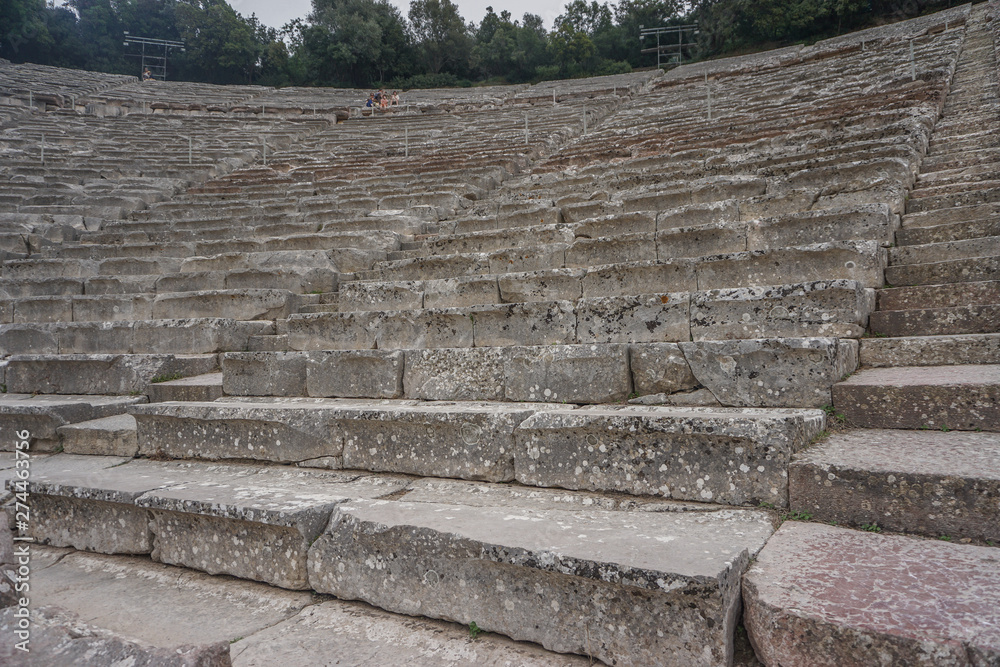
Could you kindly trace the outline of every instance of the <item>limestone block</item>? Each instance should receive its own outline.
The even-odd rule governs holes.
[[[863,335],[870,314],[874,309],[874,290],[865,288],[855,280],[829,280],[760,287],[725,288],[692,293],[691,298],[691,335],[694,340],[710,340],[775,337],[821,336],[855,338]]]
[[[135,416],[140,453],[146,456],[165,456],[173,458],[232,459],[249,459],[291,463],[326,457],[339,460],[342,444],[334,439],[329,423],[341,405],[325,399],[297,398],[292,399],[272,398],[265,402],[230,399],[208,403],[193,402],[161,403],[134,407],[130,412]]]
[[[377,349],[411,349],[465,347],[473,347],[473,320],[465,309],[423,309],[412,311],[397,311],[386,313],[376,336]]]
[[[588,218],[575,225],[573,230],[576,237],[593,239],[603,237],[610,237],[620,234],[630,235],[640,233],[647,234],[655,232],[657,215],[653,212],[634,212],[599,216]]]
[[[174,375],[186,376],[203,374],[217,370],[216,355],[132,355],[110,354],[69,354],[65,355],[17,355],[10,358],[7,370],[7,383],[10,391],[54,394],[127,395],[143,391],[153,378]]]
[[[424,308],[423,283],[418,281],[370,282],[346,282],[339,287],[338,308],[340,312],[403,310]]]
[[[697,264],[698,286],[703,289],[715,289],[751,286],[784,284],[814,280],[818,275],[827,280],[838,279],[855,280],[865,287],[881,287],[884,282],[883,270],[886,264],[886,251],[873,241],[849,241],[813,244],[809,246],[766,251],[757,251],[712,257]]]
[[[820,410],[738,409],[629,406],[620,408],[597,406],[573,411],[540,412],[527,419],[516,431],[515,467],[517,480],[525,484],[597,491],[621,491],[638,495],[654,495],[683,500],[710,501],[730,504],[771,503],[782,507],[787,505],[787,464],[792,454],[805,445],[814,434],[823,428],[824,416]]]
[[[29,430],[32,450],[41,451],[54,449],[59,442],[57,429],[66,424],[81,422],[122,413],[130,406],[146,402],[145,396],[118,397],[114,396],[57,396],[5,393],[0,396],[0,451],[13,451],[17,431]]]
[[[424,308],[458,308],[470,306],[495,304],[500,303],[500,295],[496,277],[491,276],[487,277],[472,276],[447,279],[441,279],[425,281],[423,285],[424,291]]]
[[[14,301],[12,321],[16,323],[35,322],[72,322],[72,297],[33,297]]]
[[[505,371],[509,361],[507,348],[484,347],[480,348],[468,348],[407,350],[405,354],[405,368],[402,383],[406,398],[425,400],[495,401],[504,399]]]
[[[885,244],[894,243],[894,230],[898,225],[898,220],[886,204],[868,204],[855,207],[799,212],[776,217],[757,220],[748,226],[747,250],[758,250],[805,245],[830,241],[863,240],[875,240]]]
[[[500,274],[510,272],[543,271],[566,267],[567,243],[555,244],[495,251],[487,254],[488,274]]]
[[[161,294],[156,297],[152,307],[152,318],[157,319],[172,319],[196,317],[220,317],[241,320],[274,319],[287,317],[293,311],[294,295],[284,290],[224,290],[226,291]]]
[[[342,446],[345,468],[501,482],[512,480],[514,475],[514,430],[532,411],[520,406],[468,403],[446,404],[391,407],[346,408],[338,414],[332,426],[338,449]]]
[[[235,396],[306,396],[306,372],[308,352],[280,352],[232,352],[222,355],[223,390],[226,395]]]
[[[732,341],[701,341],[680,343],[680,347],[699,383],[709,389],[722,405],[736,407],[818,407],[832,404],[831,389],[840,379],[856,370],[858,365],[858,344],[856,340],[840,340],[832,338],[784,338],[780,339],[755,339]]]
[[[510,348],[504,374],[505,399],[512,401],[531,401],[561,403],[609,403],[623,400],[629,396],[632,388],[628,365],[628,348],[624,345],[565,345]]]
[[[305,394],[312,397],[377,398],[393,399],[401,397],[403,392],[404,353],[400,351],[376,350],[343,350],[339,351],[317,351],[308,354],[305,371]]]
[[[218,318],[176,320],[160,320],[137,322],[133,325],[135,335],[133,353],[142,353],[203,354],[232,351],[242,351],[247,349],[250,337],[273,334],[275,325],[267,321],[242,321]]]
[[[656,214],[656,231],[661,232],[672,229],[711,224],[733,223],[741,221],[738,203],[734,200],[714,201],[709,203],[695,204],[661,211]]]
[[[146,510],[134,507],[130,501],[139,493],[124,493],[110,501],[99,500],[100,494],[84,489],[74,490],[78,497],[64,497],[55,495],[41,482],[30,484],[31,492],[31,518],[26,535],[35,539],[38,543],[101,553],[134,554],[149,554],[153,549],[153,534],[150,530],[150,515]]]
[[[577,238],[566,251],[566,268],[586,267],[633,262],[655,261],[657,257],[655,234],[646,234],[624,234],[617,236],[594,238],[595,239]]]
[[[366,350],[376,348],[376,333],[385,317],[380,313],[362,312],[360,313],[331,313],[297,314],[287,319],[288,346],[294,350],[314,350],[345,349]]]
[[[152,307],[153,299],[152,295],[130,295],[128,296],[98,296],[94,297],[82,296],[73,297],[72,305],[73,313],[72,320],[76,322],[83,322],[96,321],[101,322],[147,320],[152,319]]]
[[[135,418],[127,414],[120,414],[66,425],[56,428],[65,453],[99,456],[116,456],[133,457],[138,451]]]
[[[675,258],[693,258],[711,255],[746,251],[747,247],[746,227],[737,223],[723,224],[717,223],[695,227],[683,227],[657,233],[655,239],[657,258],[661,260],[669,260]]]
[[[501,229],[516,227],[557,224],[563,222],[561,209],[550,205],[539,205],[533,202],[518,202],[520,203],[501,204],[497,214],[497,226]]]
[[[577,319],[573,304],[567,301],[552,301],[546,302],[513,304],[491,307],[478,307],[471,309],[470,321],[474,322],[475,342],[477,347],[500,347],[514,345],[562,345],[575,343]]]
[[[641,396],[653,394],[671,394],[693,390],[700,386],[680,348],[676,343],[646,343],[629,345],[629,360],[635,394]]]
[[[0,326],[0,354],[5,355],[28,354],[54,354],[59,352],[59,345],[54,330],[48,330],[32,324],[5,324]]]
[[[996,600],[1000,595],[999,579],[995,548],[857,531],[815,523],[785,522],[764,548],[744,578],[745,625],[757,653],[766,664],[806,664],[826,667],[880,659],[906,665],[989,664],[1000,660],[1000,640]]]
[[[392,611],[448,619],[542,645],[551,650],[584,654],[612,664],[723,665],[731,662],[731,637],[739,610],[739,574],[773,529],[761,512],[739,511],[700,516],[673,515],[668,523],[654,513],[517,509],[420,502],[355,501],[338,506],[330,527],[311,547],[308,565],[311,585],[320,592],[364,601]]]
[[[519,273],[506,273],[498,277],[499,294],[503,303],[539,302],[557,300],[578,300],[582,295],[582,282],[587,270],[581,269],[555,269],[547,271]]]
[[[687,292],[650,295],[584,298],[577,302],[577,341],[582,344],[593,343],[629,343],[658,342],[690,340],[689,299]]]
[[[688,259],[681,259],[665,262],[640,262],[589,269],[583,279],[583,297],[618,296],[624,294],[642,294],[693,291],[698,288],[695,273],[695,261]]]

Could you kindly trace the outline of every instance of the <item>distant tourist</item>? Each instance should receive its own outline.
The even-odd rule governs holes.
[[[148,81],[153,80],[153,76],[151,72],[147,67],[143,72],[142,75],[142,80],[144,81]]]
[[[400,100],[399,96],[398,91],[393,91],[392,95],[391,96],[391,102],[392,106],[398,106]]]

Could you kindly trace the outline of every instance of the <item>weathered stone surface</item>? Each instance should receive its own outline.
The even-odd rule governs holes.
[[[65,453],[104,456],[119,456],[132,457],[138,452],[135,418],[127,414],[122,414],[60,426],[57,431]]]
[[[889,430],[856,430],[834,434],[825,441],[797,455],[789,468],[790,504],[793,511],[809,512],[816,520],[857,526],[874,524],[893,531],[918,533],[934,537],[945,536],[1000,541],[1000,517],[996,511],[1000,498],[1000,438],[989,433]]]
[[[231,352],[222,355],[223,390],[226,395],[235,396],[297,396],[306,395],[306,370],[308,354],[303,352]]]
[[[680,259],[667,262],[647,262],[599,267],[587,271],[583,279],[583,297],[615,296],[629,294],[666,293],[692,291],[699,289],[695,274],[695,260]]]
[[[753,221],[748,227],[747,250],[754,250],[798,246],[831,241],[843,241],[855,239],[874,240],[889,244],[894,242],[894,231],[898,226],[898,219],[885,204],[869,204],[851,208],[828,209],[801,212]]]
[[[515,345],[563,345],[575,343],[577,319],[573,304],[565,300],[551,302],[526,303],[474,308],[466,317],[474,326],[476,347],[499,347]]]
[[[315,350],[346,349],[367,350],[376,348],[376,334],[384,318],[381,313],[371,312],[359,312],[355,313],[333,313],[295,314],[287,320],[287,331],[278,333],[287,333],[289,348],[293,350]]]
[[[423,285],[424,293],[424,308],[456,308],[487,304],[498,304],[501,300],[496,276],[479,277],[475,276],[450,279],[424,281]]]
[[[13,452],[17,432],[25,430],[29,432],[32,452],[50,451],[56,448],[59,440],[57,430],[61,426],[124,413],[130,406],[146,402],[145,396],[117,397],[113,396],[35,396],[28,394],[7,393],[0,396],[0,450]]]
[[[692,390],[699,386],[699,382],[692,373],[690,366],[676,343],[648,343],[630,345],[630,366],[635,394],[641,396],[660,393],[671,394]]]
[[[1000,304],[989,304],[985,305],[967,305],[944,308],[921,308],[891,311],[879,311],[872,313],[870,325],[872,332],[891,337],[904,336],[991,333],[1000,331]]]
[[[474,340],[472,319],[464,309],[423,309],[412,311],[396,311],[385,313],[375,336],[377,349],[412,349],[462,347],[472,347]]]
[[[331,427],[338,447],[342,448],[345,468],[492,481],[510,481],[514,475],[514,429],[533,412],[525,406],[465,403],[445,403],[394,407],[386,406],[341,410]]]
[[[954,336],[922,336],[891,338],[868,338],[860,340],[860,364],[867,367],[926,366],[965,364],[991,364],[1000,360],[1000,333],[996,334],[974,334]]]
[[[424,308],[423,283],[415,281],[398,281],[389,283],[373,282],[348,282],[341,284],[339,290],[338,307],[341,312],[399,310]]]
[[[834,406],[845,415],[848,423],[861,428],[903,428],[914,429],[922,427],[996,431],[1000,430],[1000,366],[996,365],[947,366],[882,368],[864,370],[833,386]]]
[[[470,667],[474,665],[501,667],[516,665],[527,667],[583,667],[589,663],[585,657],[554,654],[530,643],[517,643],[499,635],[484,634],[472,639],[466,626],[388,613],[364,604],[330,600],[307,607],[294,617],[236,642],[230,647],[236,667],[256,667],[284,663],[305,667],[321,667],[333,657],[339,664],[354,667],[383,667],[387,665],[410,665],[414,667]]]
[[[588,655],[612,664],[726,665],[731,660],[731,639],[739,609],[739,574],[773,530],[765,514],[753,511],[730,511],[700,515],[643,513],[517,509],[432,503],[360,501],[340,505],[328,529],[309,551],[310,582],[315,589],[349,599],[362,599],[389,610],[455,620],[518,639],[538,642],[548,649]]]
[[[996,600],[1000,595],[1000,581],[995,548],[951,544],[946,542],[875,534],[811,523],[786,522],[768,542],[744,577],[744,621],[753,646],[765,664],[835,666],[854,664],[894,665],[992,664],[1000,660],[1000,638]]]
[[[832,338],[784,338],[723,341],[681,342],[680,347],[696,379],[713,393],[722,405],[733,407],[820,407],[831,404],[831,386],[858,368],[858,343],[854,340],[840,340]]]
[[[505,393],[505,374],[510,359],[507,348],[484,347],[423,350],[407,350],[405,354],[405,368],[402,379],[404,395],[409,399],[474,401],[503,400]]]
[[[525,484],[587,490],[622,491],[638,495],[656,495],[668,498],[742,504],[766,502],[781,506],[787,505],[787,464],[793,453],[805,445],[824,425],[823,412],[816,410],[685,408],[628,406],[620,408],[603,406],[572,411],[540,412],[526,419],[516,431],[517,447],[515,454],[516,479]]]
[[[18,355],[9,358],[6,377],[9,392],[52,394],[115,395],[127,395],[142,392],[155,377],[199,375],[217,370],[216,355],[120,355],[96,354],[92,355]]]
[[[239,320],[262,320],[284,318],[294,311],[294,296],[286,290],[247,289],[159,294],[152,305],[152,319],[171,319],[189,317],[221,317]]]
[[[688,293],[671,293],[650,295],[587,298],[577,301],[577,342],[584,344],[593,343],[638,343],[689,340],[690,336]]]
[[[235,399],[226,399],[210,403],[188,402],[169,402],[131,408],[136,420],[140,454],[177,458],[230,459],[252,459],[289,463],[324,457],[340,457],[342,445],[335,439],[331,430],[331,420],[343,404],[331,399],[298,398],[286,399],[276,397],[265,402],[254,402]]]
[[[139,641],[148,646],[167,648],[183,644],[229,643],[237,638],[247,637],[292,617],[312,602],[310,593],[284,590],[263,584],[210,575],[153,562],[146,558],[101,555],[81,552],[69,552],[48,567],[35,569],[32,574],[32,597],[38,606],[55,604],[87,618],[90,623]],[[51,553],[60,551],[47,547],[36,547],[33,558],[39,566]]]
[[[181,401],[214,401],[224,396],[223,385],[224,380],[222,371],[150,384],[146,391],[150,402]]]
[[[603,344],[588,345],[572,345],[513,347],[509,349],[509,357],[504,370],[504,395],[507,400],[561,403],[609,403],[624,400],[633,391],[628,366],[628,349],[627,345]]]
[[[542,302],[556,300],[576,300],[582,297],[582,282],[586,269],[556,269],[548,271],[524,273],[507,273],[498,277],[499,294],[503,303]]]
[[[25,667],[48,667],[52,665],[88,665],[92,667],[116,667],[126,664],[135,667],[228,667],[232,666],[229,644],[225,641],[199,646],[188,645],[163,648],[151,648],[80,621],[76,615],[53,605],[31,610],[29,651],[20,651],[16,646],[21,640],[17,633],[20,621],[14,608],[0,611],[0,661]]]
[[[714,289],[785,284],[813,280],[817,275],[829,279],[854,280],[868,288],[881,287],[884,282],[883,271],[886,264],[886,251],[873,241],[848,241],[812,244],[808,246],[722,255],[704,260],[696,266],[698,289]]]
[[[863,288],[857,281],[831,280],[762,287],[727,288],[692,293],[691,298],[691,336],[693,340],[712,340],[777,337],[825,336],[836,337],[860,337],[865,331],[869,315],[875,308],[874,290]]]
[[[38,543],[101,553],[136,554],[149,554],[153,549],[153,535],[150,531],[151,517],[147,511],[128,504],[98,500],[93,498],[63,497],[56,498],[49,492],[54,489],[34,480],[31,485],[31,519],[26,535],[34,538]]]
[[[335,351],[317,351],[308,354],[305,373],[305,393],[312,397],[375,398],[391,399],[402,397],[403,391],[404,354],[400,351],[378,350],[339,350]]]

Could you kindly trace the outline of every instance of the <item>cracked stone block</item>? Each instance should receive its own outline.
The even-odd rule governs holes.
[[[318,591],[350,599],[361,599],[391,611],[452,620],[541,645],[550,650],[587,655],[611,664],[725,665],[732,660],[732,636],[739,616],[739,575],[773,530],[765,513],[743,510],[690,514],[511,508],[420,502],[351,501],[338,507],[327,531],[314,544],[309,553],[310,584]]]
[[[613,297],[625,294],[636,294],[688,292],[698,289],[695,271],[696,261],[689,259],[681,259],[663,262],[641,262],[600,267],[589,269],[583,279],[583,296],[587,298],[604,296]]]
[[[757,504],[764,502],[786,507],[788,495],[787,466],[792,454],[802,448],[824,425],[824,416],[821,410],[696,408],[631,406],[621,407],[596,406],[572,411],[539,412],[525,420],[516,432],[515,473],[518,482],[536,486],[556,486],[573,490],[620,491],[638,495],[652,495],[681,500],[711,501],[732,504]]]
[[[57,431],[65,453],[103,456],[121,456],[132,457],[138,453],[135,419],[130,414],[121,414],[62,426]]]
[[[467,318],[474,323],[475,343],[477,347],[500,347],[516,345],[565,345],[575,343],[577,319],[573,303],[566,301],[524,303],[487,307],[473,308]]]
[[[830,338],[787,338],[783,339],[765,339],[683,342],[679,345],[697,381],[712,392],[722,405],[733,407],[819,407],[832,404],[832,386],[858,367],[858,341]]]
[[[464,309],[423,309],[414,311],[396,311],[384,314],[384,318],[375,336],[378,349],[407,349],[472,347],[474,339],[473,332],[473,320]]]
[[[595,344],[522,347],[509,347],[509,357],[504,370],[505,399],[511,401],[532,401],[558,403],[605,403],[621,401],[628,397],[632,388],[628,365],[628,349],[627,345]]]
[[[12,451],[17,440],[16,433],[25,430],[30,432],[31,451],[52,451],[59,443],[58,428],[67,424],[78,423],[124,413],[131,406],[146,402],[146,396],[119,397],[115,396],[74,396],[38,395],[7,393],[0,396],[0,450]]]
[[[698,286],[703,289],[717,289],[785,284],[813,280],[817,275],[830,279],[853,280],[868,288],[882,287],[885,280],[883,272],[887,263],[886,250],[873,241],[840,241],[790,248],[786,248],[721,255],[704,260],[696,266]]]
[[[1000,570],[995,548],[956,544],[941,541],[871,533],[813,523],[785,522],[760,552],[757,560],[744,577],[744,622],[755,651],[765,664],[835,666],[851,664],[960,665],[988,665],[1000,662],[1000,613],[995,602],[1000,596]]]
[[[7,384],[10,392],[51,394],[118,395],[136,394],[143,391],[155,377],[178,375],[182,376],[201,375],[218,369],[216,355],[137,355],[83,354],[77,355],[18,355],[10,358],[7,369]]]
[[[675,343],[644,343],[630,345],[629,361],[635,393],[641,396],[653,394],[671,394],[693,390],[700,386],[683,354],[679,345]]]

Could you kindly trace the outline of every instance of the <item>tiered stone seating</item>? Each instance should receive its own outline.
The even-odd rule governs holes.
[[[269,87],[248,85],[243,86],[210,84],[178,81],[135,81],[86,97],[87,112],[105,115],[123,114],[133,112],[160,114],[202,114],[206,112],[228,112],[235,106],[273,89]]]
[[[513,662],[571,665],[552,650],[613,664],[732,664],[741,612],[754,650],[767,664],[929,663],[939,654],[991,662],[1000,651],[994,596],[996,524],[997,351],[990,334],[951,330],[940,343],[865,336],[922,295],[884,286],[891,275],[959,276],[922,264],[961,262],[971,279],[926,284],[989,300],[993,290],[975,267],[990,258],[990,180],[953,165],[970,151],[958,127],[990,127],[969,99],[997,69],[983,9],[965,7],[886,31],[770,57],[714,65],[710,114],[704,70],[644,80],[626,96],[586,80],[555,105],[519,100],[470,108],[461,90],[434,113],[391,113],[326,125],[248,168],[237,169],[47,249],[35,266],[9,259],[3,270],[48,277],[10,281],[45,298],[14,298],[0,340],[5,349],[6,428],[39,414],[35,447],[65,449],[31,464],[32,521],[22,532],[47,545],[83,550],[38,577],[85,579],[86,601],[69,601],[69,610],[87,613],[105,584],[76,570],[115,567],[130,589],[119,606],[154,594],[166,611],[191,592],[141,582],[159,563],[268,584],[267,600],[309,590],[399,613],[457,622],[545,647]],[[345,609],[331,598],[274,620],[241,620],[253,637],[183,630],[157,647],[233,640],[232,653],[266,663],[262,642],[272,624],[301,647],[330,634],[327,617]],[[949,345],[968,352],[968,365],[908,368],[910,349],[948,362]],[[870,534],[883,528],[977,542],[969,545]],[[913,428],[921,414],[927,425],[964,431],[947,441]],[[862,430],[826,433],[841,413]],[[922,562],[947,569],[948,576],[917,571]],[[371,639],[346,651],[382,651]],[[950,219],[955,201],[976,208]]]
[[[0,60],[0,104],[31,106],[40,110],[66,108],[72,107],[86,96],[136,81],[136,77],[68,69],[28,63],[20,64],[13,64],[5,60]]]

